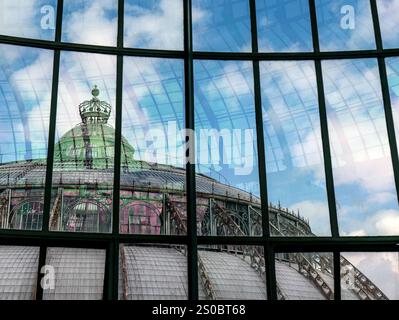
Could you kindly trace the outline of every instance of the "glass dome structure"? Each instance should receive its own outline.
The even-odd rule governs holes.
[[[112,0],[84,1],[33,0],[26,3],[2,0],[0,10],[9,17],[0,21],[0,240],[8,245],[0,245],[0,299],[207,299],[382,300],[399,298],[399,201],[398,111],[399,103],[399,39],[397,35],[399,0],[280,0],[239,0],[225,1],[191,0]],[[52,266],[55,273],[55,288],[37,287],[43,265]]]

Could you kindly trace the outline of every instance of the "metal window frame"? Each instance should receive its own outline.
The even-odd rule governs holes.
[[[118,300],[119,244],[153,244],[160,243],[187,245],[188,291],[188,300],[198,300],[198,268],[197,245],[234,244],[263,246],[267,266],[266,279],[267,297],[271,300],[277,300],[275,265],[275,252],[333,252],[335,276],[340,274],[340,264],[339,257],[341,252],[399,252],[399,236],[379,236],[345,237],[339,236],[331,158],[321,64],[321,60],[336,59],[374,58],[378,60],[383,102],[397,194],[399,200],[399,159],[385,62],[385,58],[399,56],[399,49],[384,49],[381,34],[376,0],[370,0],[376,45],[376,50],[321,52],[319,46],[318,30],[315,0],[309,0],[310,18],[314,51],[303,53],[264,53],[258,51],[256,12],[256,0],[248,0],[250,13],[252,52],[247,53],[233,52],[203,52],[193,51],[192,28],[192,0],[183,0],[184,51],[125,48],[123,44],[124,18],[124,0],[118,0],[117,46],[111,47],[61,42],[61,36],[64,0],[58,0],[56,25],[54,41],[31,39],[0,35],[0,44],[8,44],[53,50],[54,54],[47,164],[45,190],[45,200],[43,218],[43,227],[41,231],[7,230],[0,230],[0,245],[13,245],[36,246],[40,247],[36,300],[42,300],[43,294],[40,284],[41,275],[40,271],[46,260],[47,248],[57,246],[105,249],[106,255],[103,300]],[[184,60],[185,127],[194,130],[194,60],[202,59],[211,60],[247,60],[253,63],[254,95],[258,156],[259,175],[262,205],[262,223],[263,235],[259,237],[243,237],[197,236],[196,211],[195,165],[188,163],[186,169],[187,235],[181,236],[126,234],[119,234],[119,211],[120,167],[121,157],[120,152],[122,112],[123,56],[171,58]],[[60,56],[61,51],[71,51],[108,54],[117,56],[116,85],[115,166],[113,192],[113,232],[109,234],[54,232],[49,231],[49,222],[56,121]],[[271,237],[269,230],[268,204],[261,94],[259,62],[274,60],[314,60],[315,66],[324,160],[331,229],[333,236],[308,238],[296,237]],[[334,300],[341,300],[340,277],[334,276]],[[190,150],[195,154],[195,148]]]

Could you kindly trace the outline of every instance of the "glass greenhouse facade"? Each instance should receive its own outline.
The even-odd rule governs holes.
[[[39,0],[21,1],[0,1],[0,299],[209,300],[229,299],[314,300],[399,300],[399,158],[398,154],[399,118],[399,0],[149,0]]]

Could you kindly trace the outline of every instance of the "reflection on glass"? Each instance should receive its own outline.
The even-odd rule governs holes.
[[[45,269],[48,277],[54,276],[54,279],[49,279],[47,285],[43,289],[43,300],[102,300],[103,296],[104,275],[105,267],[105,250],[72,248],[48,248],[47,252]]]
[[[323,74],[325,90],[329,133],[332,156],[337,210],[341,235],[399,235],[398,217],[399,218],[398,203],[395,187],[383,105],[377,61],[373,59],[323,61]]]
[[[384,48],[399,48],[399,35],[397,31],[399,27],[399,21],[398,17],[399,7],[399,0],[377,0],[378,11],[383,45]]]
[[[165,234],[186,234],[186,212],[184,156],[185,152],[184,117],[184,70],[182,61],[174,59],[160,59],[125,57],[124,61],[122,129],[121,190],[120,225],[120,232],[124,233]]]
[[[117,30],[117,16],[118,0],[75,0],[73,1],[64,1],[62,31],[62,41],[86,44],[110,46],[116,46]]]
[[[341,296],[342,300],[399,300],[399,252],[347,252],[341,254]]]
[[[258,173],[254,99],[253,94],[253,81],[252,66],[251,62],[231,61],[195,61],[194,69],[195,113],[196,142],[196,171],[202,174],[197,177],[197,210],[198,232],[203,235],[261,235],[261,226],[259,178]]]
[[[249,7],[249,1],[245,0],[219,1],[207,0],[192,0],[193,34],[193,46],[195,51],[216,51],[227,52],[231,51],[242,52],[251,52],[251,46],[250,18]]]
[[[187,275],[187,256],[186,247],[181,245],[120,245],[120,251],[119,274],[119,300],[187,300],[188,296]]]
[[[277,294],[279,300],[334,300],[334,280],[333,257],[332,253],[304,253],[298,252],[296,253],[277,253],[275,257],[275,266],[277,285]]]
[[[183,50],[183,0],[125,0],[124,27],[124,46],[128,47],[152,49],[177,50]]]
[[[56,127],[56,143],[54,147],[54,158],[50,220],[50,229],[60,231],[95,232],[111,232],[114,153],[115,131],[114,132],[116,69],[116,58],[112,56],[85,53],[61,52],[60,75]]]
[[[39,247],[4,246],[0,246],[0,300],[35,300],[37,282],[39,255]]]
[[[3,35],[46,40],[54,40],[55,32],[57,5],[57,0],[34,0],[26,1],[4,0],[0,0],[0,34]]]
[[[48,137],[52,76],[52,65],[53,55],[52,51],[4,45],[0,45],[0,187],[0,228],[6,228],[30,230],[40,230],[42,226],[42,218]]]
[[[260,62],[262,96],[267,178],[268,188],[268,198],[271,203],[269,207],[270,230],[272,235],[301,236],[316,234],[326,236],[330,235],[329,218],[329,211],[326,192],[325,178],[316,82],[314,66],[313,62],[302,61],[298,62]]]
[[[316,0],[316,4],[318,27],[320,46],[322,51],[362,50],[375,49],[375,40],[370,5],[370,1],[358,0],[337,0],[333,1],[325,0]]]
[[[312,51],[312,38],[309,8],[309,0],[282,0],[278,1],[258,0],[256,3],[257,18],[258,40],[259,51],[268,52],[277,52],[282,51],[289,52]]]
[[[202,300],[266,300],[266,271],[263,247],[230,245],[213,245],[211,246],[200,246],[198,249],[198,278],[199,298]]]
[[[389,88],[390,92],[391,104],[393,115],[395,129],[395,133],[397,142],[399,137],[399,58],[386,58],[386,66]]]

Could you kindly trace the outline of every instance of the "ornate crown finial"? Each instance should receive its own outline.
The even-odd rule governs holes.
[[[93,96],[91,100],[82,102],[79,106],[79,110],[81,118],[83,123],[107,123],[111,112],[111,108],[110,104],[104,101],[100,101],[98,98],[100,91],[95,84],[91,92]]]

